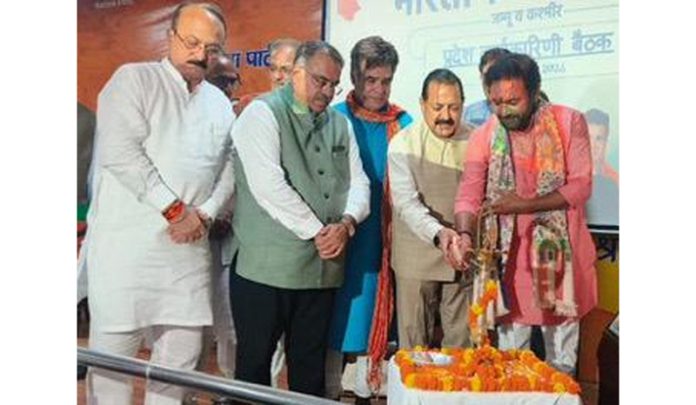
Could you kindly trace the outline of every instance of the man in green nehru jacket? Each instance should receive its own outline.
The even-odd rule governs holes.
[[[363,170],[352,127],[343,115],[327,108],[337,91],[343,60],[336,49],[323,41],[308,41],[298,48],[290,83],[252,101],[240,116],[231,134],[237,151],[234,161],[237,192],[234,220],[235,271],[231,277],[231,304],[238,340],[235,379],[268,385],[270,381],[269,366],[279,337],[284,333],[288,368],[288,383],[291,390],[319,396],[324,396],[324,371],[327,336],[335,291],[343,282],[345,247],[357,224],[369,214],[369,181]]]

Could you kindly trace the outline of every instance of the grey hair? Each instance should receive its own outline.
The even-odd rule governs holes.
[[[280,38],[275,40],[274,40],[268,44],[268,50],[271,58],[278,50],[284,48],[291,48],[295,53],[301,44],[301,42],[293,38]]]
[[[302,43],[297,50],[294,62],[295,65],[304,65],[315,56],[318,54],[324,54],[328,56],[342,68],[344,65],[344,61],[338,50],[327,42],[316,40],[310,40]]]
[[[393,45],[379,36],[371,36],[359,40],[354,46],[351,52],[351,82],[355,85],[361,77],[363,72],[361,68],[362,63],[365,62],[364,69],[369,69],[375,67],[387,66],[392,68],[393,73],[395,71],[399,61],[398,53]]]

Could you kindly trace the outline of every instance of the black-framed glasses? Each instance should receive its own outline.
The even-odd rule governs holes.
[[[186,49],[191,50],[195,50],[199,48],[203,47],[205,54],[209,56],[221,56],[224,52],[223,48],[221,45],[213,43],[214,44],[205,44],[194,36],[183,37],[178,33],[176,29],[172,29],[173,32]]]
[[[339,95],[343,90],[339,85],[339,81],[334,82],[325,77],[321,75],[315,74],[307,69],[305,69],[311,78],[315,85],[322,89],[329,85],[330,90],[334,91],[334,95]]]

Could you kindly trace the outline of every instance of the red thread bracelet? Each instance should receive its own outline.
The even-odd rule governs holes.
[[[177,200],[169,206],[163,213],[163,215],[167,221],[171,223],[174,220],[178,218],[182,215],[185,210],[185,204],[181,200]]]

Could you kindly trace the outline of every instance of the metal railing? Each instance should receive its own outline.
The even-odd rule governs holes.
[[[214,376],[200,372],[192,371],[185,371],[157,365],[138,359],[90,350],[78,347],[77,359],[79,364],[91,367],[101,368],[113,371],[195,389],[253,403],[293,405],[325,405],[338,404],[339,402],[290,391],[283,390],[261,385]]]

